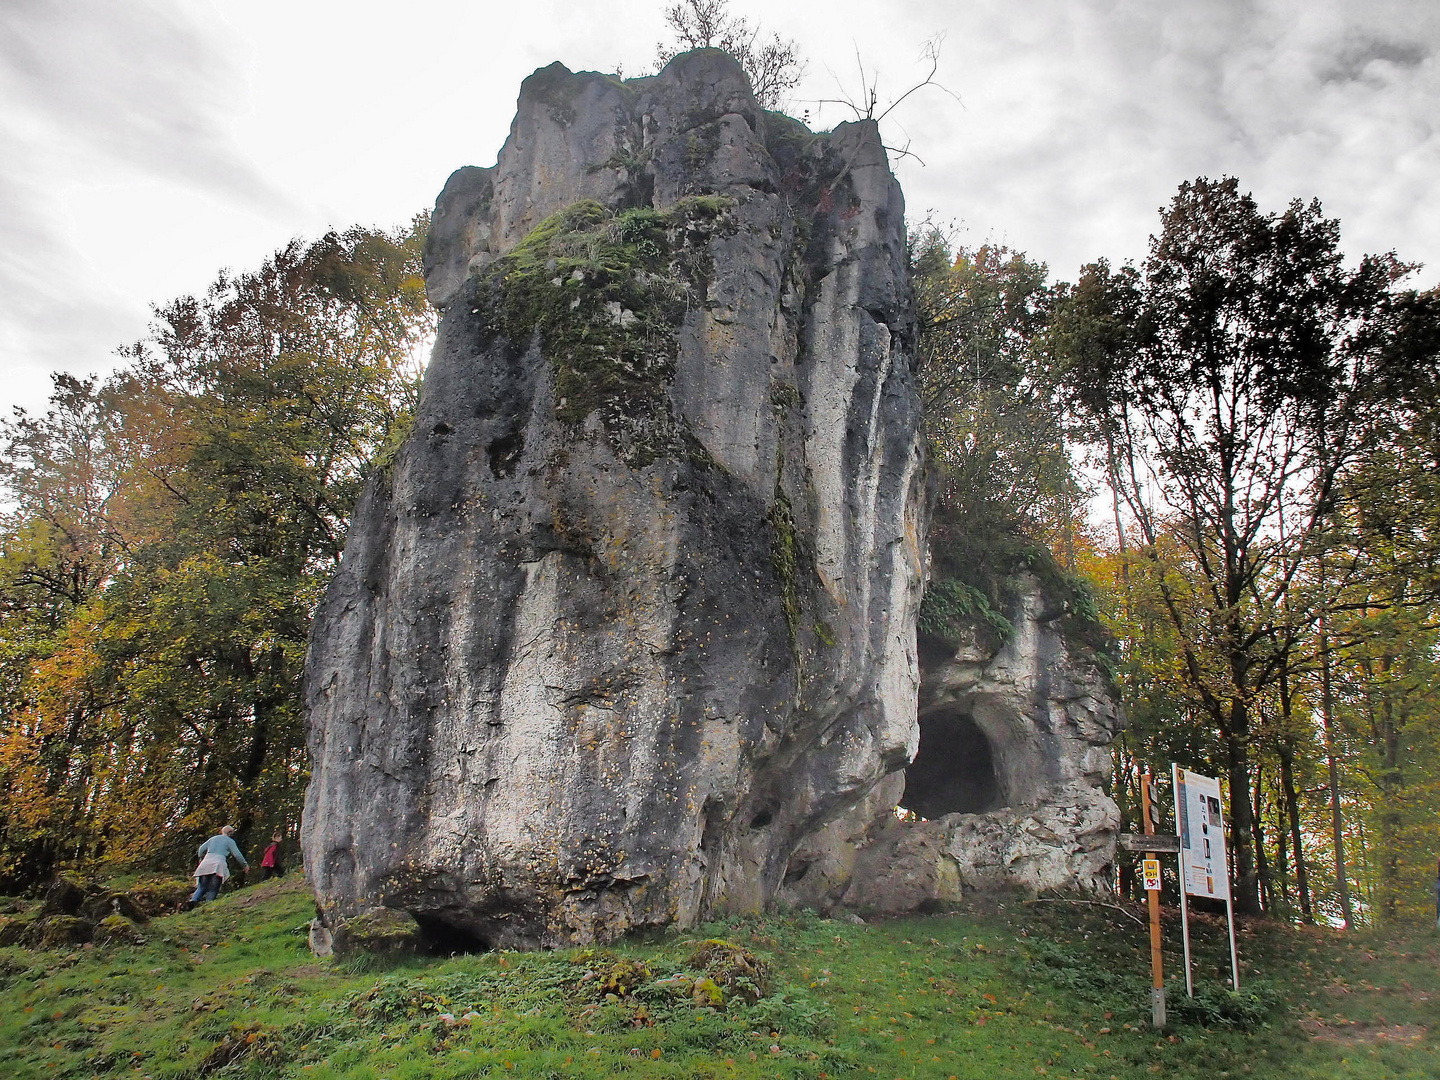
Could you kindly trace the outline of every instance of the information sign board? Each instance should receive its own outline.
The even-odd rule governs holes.
[[[1182,885],[1180,892],[1185,959],[1187,992],[1194,997],[1190,947],[1187,895],[1197,895],[1223,900],[1226,906],[1232,966],[1232,989],[1239,990],[1239,971],[1234,928],[1233,903],[1230,894],[1220,786],[1218,779],[1189,772],[1172,764],[1176,816],[1179,841],[1178,867]]]
[[[1185,890],[1188,894],[1229,901],[1230,895],[1220,785],[1218,779],[1176,769],[1175,799],[1180,846],[1180,868]]]

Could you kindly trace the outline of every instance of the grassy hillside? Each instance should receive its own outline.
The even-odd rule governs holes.
[[[0,948],[0,1077],[293,1077],[358,1080],[484,1077],[946,1078],[1097,1077],[1426,1078],[1439,1077],[1440,946],[1432,933],[1388,937],[1255,925],[1241,936],[1246,992],[1237,997],[1218,989],[1228,963],[1221,922],[1197,926],[1203,994],[1193,1007],[1172,983],[1170,1000],[1178,1021],[1164,1037],[1147,1031],[1147,938],[1133,911],[1092,904],[1009,901],[978,910],[862,925],[805,915],[741,920],[615,948],[544,954],[496,953],[395,964],[318,961],[306,950],[305,929],[311,906],[300,882],[293,880],[246,889],[198,911],[159,918],[146,926],[147,945],[48,951]],[[1167,942],[1167,959],[1178,974],[1179,940]]]

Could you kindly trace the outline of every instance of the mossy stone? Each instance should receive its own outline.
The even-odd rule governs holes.
[[[334,932],[335,945],[338,951],[349,953],[363,951],[389,956],[411,954],[419,951],[422,939],[419,925],[413,915],[403,910],[382,907],[372,909],[353,917],[342,920]]]
[[[194,879],[167,878],[157,877],[136,882],[124,891],[124,895],[133,906],[147,918],[153,918],[181,910],[195,890]],[[136,921],[144,921],[129,915]]]
[[[724,1004],[724,992],[720,985],[710,976],[704,976],[694,981],[691,994],[693,1002],[698,1006],[716,1008],[722,1008]]]
[[[9,916],[0,916],[0,946],[32,946],[39,941],[39,919],[31,914],[21,913]]]
[[[768,965],[751,951],[741,946],[723,939],[707,939],[697,946],[689,960],[690,966],[704,972],[706,977],[696,980],[697,1001],[703,983],[712,981],[730,996],[737,996],[752,1003],[769,994],[771,977]]]
[[[78,914],[90,921],[97,924],[112,915],[117,913],[132,922],[144,922],[148,920],[148,916],[142,907],[136,903],[134,899],[126,893],[107,890],[91,897],[85,902]]]
[[[58,915],[42,918],[38,923],[40,947],[52,948],[85,943],[92,939],[92,925],[84,919],[74,916]]]
[[[601,997],[611,994],[623,999],[630,997],[638,987],[651,979],[652,973],[649,967],[641,962],[626,958],[621,958],[598,971],[597,989]]]
[[[142,945],[146,943],[146,938],[135,923],[121,914],[112,914],[99,922],[93,929],[93,941],[98,945]]]
[[[87,899],[95,890],[87,881],[72,873],[62,873],[46,886],[42,906],[43,914],[57,916],[75,916]]]

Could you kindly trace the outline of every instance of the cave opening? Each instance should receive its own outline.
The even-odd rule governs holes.
[[[431,913],[412,912],[419,927],[421,950],[426,955],[440,957],[476,954],[490,951],[491,946],[481,937],[463,928],[444,921]]]
[[[934,819],[952,813],[980,813],[1003,806],[1003,798],[990,742],[969,713],[954,711],[939,711],[919,717],[920,737],[916,756],[905,771],[905,789],[898,807],[925,819]]]

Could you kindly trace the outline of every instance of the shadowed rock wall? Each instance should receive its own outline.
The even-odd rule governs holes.
[[[863,800],[807,839],[793,856],[782,897],[790,903],[827,909],[838,904],[894,914],[961,899],[965,893],[1000,889],[1109,891],[1120,814],[1102,784],[1110,768],[1109,745],[1123,721],[1110,684],[1088,649],[1066,637],[1063,604],[1056,604],[1036,577],[1026,575],[1009,618],[1014,629],[1002,643],[977,625],[955,651],[922,662],[919,708],[920,743],[913,763],[876,786]],[[906,820],[896,816],[897,805],[913,813]]]
[[[411,913],[422,931],[444,941],[523,947],[610,938],[639,926],[680,924],[770,904],[796,846],[913,755],[917,739],[915,626],[924,551],[912,302],[907,278],[903,204],[873,123],[846,124],[823,136],[758,107],[735,61],[710,50],[680,56],[655,77],[625,81],[551,65],[524,82],[510,136],[493,168],[461,168],[440,193],[426,257],[428,289],[443,315],[412,432],[371,482],[353,521],[342,567],[317,614],[306,674],[313,768],[302,839],[316,894],[329,919],[387,907]]]

